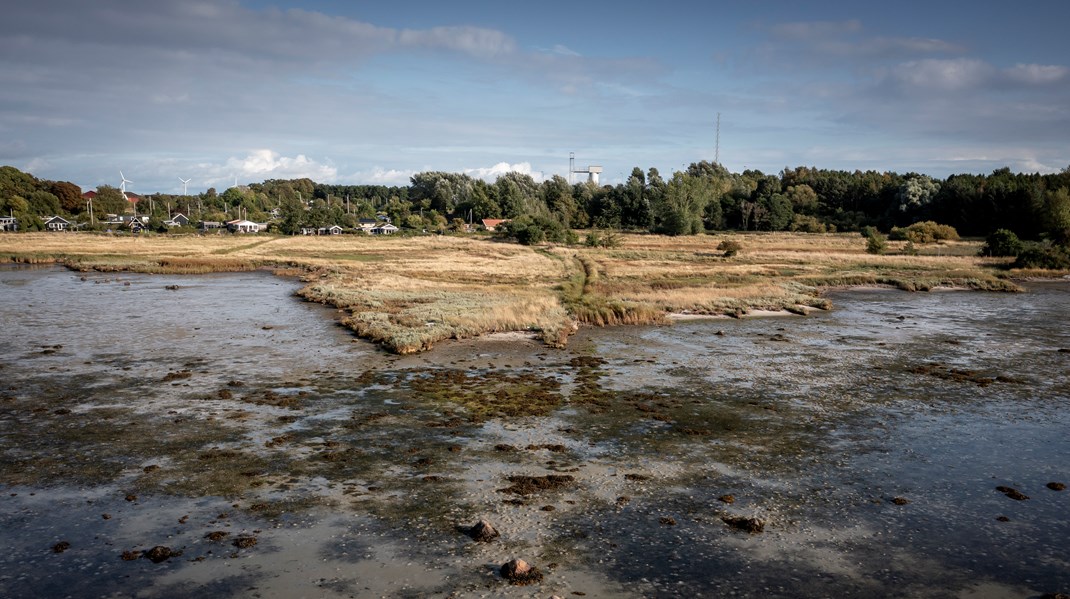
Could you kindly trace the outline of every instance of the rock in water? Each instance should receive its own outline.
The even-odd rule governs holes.
[[[734,516],[724,515],[721,518],[725,523],[734,528],[745,531],[752,534],[763,532],[765,524],[763,521],[757,518],[750,518],[742,516]]]
[[[160,563],[174,556],[180,555],[180,552],[175,552],[167,546],[156,546],[145,552],[143,555],[154,563]]]
[[[469,536],[479,542],[488,542],[492,541],[500,536],[500,534],[487,519],[482,519],[469,529]]]
[[[1021,501],[1030,499],[1029,497],[1023,493],[1013,488],[1005,486],[997,486],[996,488],[999,492],[1003,493],[1008,497],[1015,500]]]
[[[514,559],[501,566],[500,572],[501,576],[512,584],[517,585],[524,585],[539,583],[543,577],[542,573],[535,567],[530,565],[522,559]]]

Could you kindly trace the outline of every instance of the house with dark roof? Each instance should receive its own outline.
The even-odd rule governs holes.
[[[368,232],[371,234],[376,235],[387,235],[396,233],[399,229],[395,226],[387,222],[378,224]]]
[[[53,216],[43,220],[47,231],[68,231],[71,226],[71,222],[59,216]]]
[[[180,213],[177,213],[168,220],[163,223],[166,227],[187,226],[191,223],[189,218],[184,215]]]

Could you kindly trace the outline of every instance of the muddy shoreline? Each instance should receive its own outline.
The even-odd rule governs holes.
[[[1067,308],[1066,291],[1053,284],[1020,295],[837,292],[837,308],[806,317],[679,322],[670,327],[582,328],[564,351],[513,336],[453,340],[420,354],[397,356],[378,350],[331,321],[336,311],[292,298],[293,283],[257,273],[187,277],[73,273],[57,270],[0,272],[11,315],[33,310],[39,319],[14,323],[3,333],[0,402],[0,522],[9,551],[0,558],[0,590],[6,596],[65,596],[77,588],[92,596],[353,596],[563,596],[646,597],[691,595],[1024,596],[1067,591],[1068,494],[1045,485],[1069,482],[1070,449],[1065,438],[1070,403],[1070,337],[1046,324]],[[498,570],[514,557],[528,561],[544,574],[537,586],[512,586]],[[461,532],[485,517],[502,535],[482,544]],[[996,487],[1013,488],[1030,499],[1015,501]],[[71,314],[101,314],[85,323]]]

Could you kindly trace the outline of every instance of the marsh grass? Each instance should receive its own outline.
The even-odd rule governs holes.
[[[442,341],[498,332],[530,331],[552,346],[563,346],[578,325],[660,324],[672,313],[741,315],[756,310],[786,310],[802,314],[809,308],[829,308],[822,291],[837,286],[884,285],[915,292],[947,287],[1002,291],[1019,290],[1008,276],[1057,276],[1065,273],[1046,271],[1005,271],[1006,260],[977,257],[981,241],[959,240],[917,244],[910,253],[905,242],[889,242],[886,255],[866,254],[864,239],[855,234],[757,233],[671,237],[622,233],[613,247],[528,247],[475,237],[434,236],[385,238],[360,236],[322,237],[241,236],[125,237],[109,235],[36,233],[0,236],[0,256],[23,263],[59,262],[80,270],[125,271],[166,274],[195,274],[268,268],[289,276],[301,276],[306,285],[298,294],[309,300],[332,305],[346,312],[342,322],[360,336],[401,354],[427,350]],[[745,250],[728,259],[717,249],[722,242],[739,243]]]

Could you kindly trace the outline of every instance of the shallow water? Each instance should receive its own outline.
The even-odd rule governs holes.
[[[862,290],[833,293],[834,310],[806,317],[687,321],[670,326],[583,330],[563,352],[526,341],[459,340],[414,357],[388,356],[335,324],[335,310],[295,299],[296,282],[262,273],[178,277],[68,272],[57,268],[0,268],[0,507],[0,596],[263,596],[567,596],[833,596],[1020,597],[1070,591],[1070,491],[1049,490],[1048,482],[1070,483],[1070,351],[1070,283],[1031,284],[1026,294]],[[557,404],[545,416],[474,416],[462,406],[501,400],[510,389]],[[546,573],[537,587],[510,587],[497,574],[497,565],[521,556]],[[513,474],[572,476],[562,488],[524,496],[504,491]],[[497,542],[477,545],[457,529],[487,516],[503,533]],[[747,535],[722,522],[729,515],[763,519],[765,532]],[[182,553],[159,563],[138,555],[158,544]],[[995,487],[1010,487],[1030,497],[1014,501]],[[232,545],[242,535],[258,539],[251,548]]]

